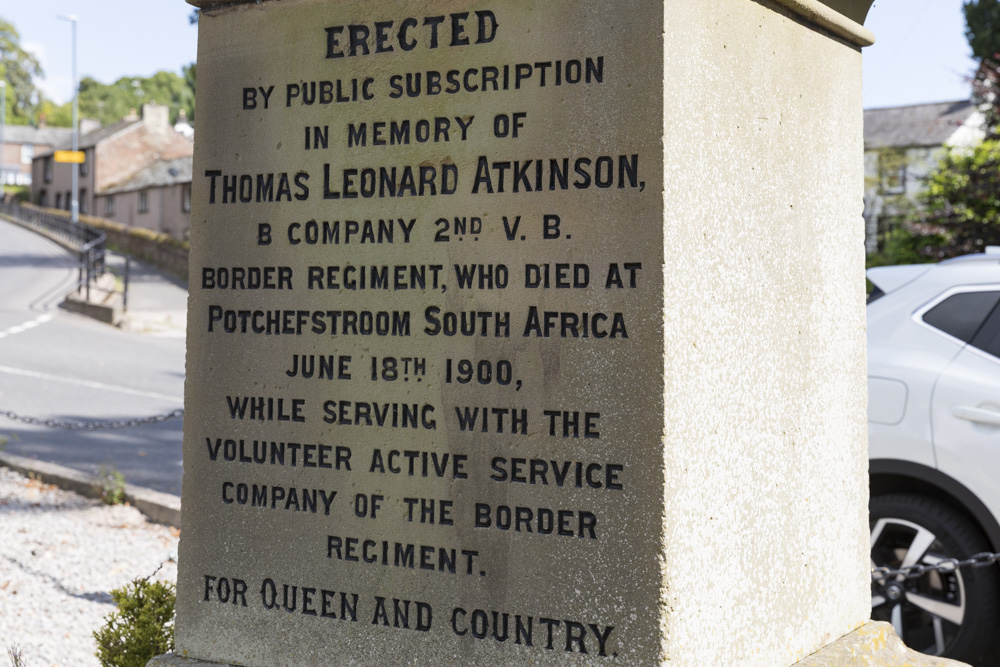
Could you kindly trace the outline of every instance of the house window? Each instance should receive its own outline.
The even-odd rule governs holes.
[[[907,172],[905,163],[893,169],[884,171],[882,181],[882,192],[885,194],[901,194],[905,193],[906,187],[906,176]]]
[[[39,193],[38,205],[42,207],[47,207],[47,191],[42,188]]]
[[[72,207],[72,193],[68,190],[65,194],[65,210],[70,211]]]
[[[138,212],[140,213],[144,213],[148,212],[149,208],[148,199],[148,194],[145,190],[139,193]]]
[[[44,159],[44,179],[46,183],[50,183],[53,177],[52,174],[52,157],[48,157]],[[58,203],[57,206],[58,209]]]
[[[105,198],[105,215],[109,216],[113,216],[115,213],[115,202],[113,196],[109,196]]]
[[[79,192],[79,213],[84,214],[88,214],[87,201],[87,189],[81,188]]]
[[[60,210],[61,206],[61,193],[56,192],[55,197],[55,208]]]
[[[907,160],[905,151],[887,150],[879,154],[878,163],[881,194],[890,195],[905,194],[907,182]]]
[[[32,160],[34,156],[34,146],[30,144],[21,144],[21,164],[31,164]]]
[[[86,159],[87,154],[84,152],[85,157],[84,162],[79,164],[79,176],[87,176],[88,172],[88,163]]]
[[[191,209],[191,184],[183,184],[182,187],[182,203],[181,207],[183,213],[189,213]]]

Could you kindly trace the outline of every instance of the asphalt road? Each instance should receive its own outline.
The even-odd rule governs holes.
[[[74,289],[77,274],[75,258],[60,246],[37,234],[0,219],[0,410],[31,418],[90,422],[138,419],[168,413],[183,406],[185,340],[180,332],[130,333],[57,308],[64,295]],[[69,430],[32,425],[0,416],[0,442],[7,452],[61,464],[96,476],[102,467],[122,471],[126,481],[180,496],[182,419],[117,430]]]

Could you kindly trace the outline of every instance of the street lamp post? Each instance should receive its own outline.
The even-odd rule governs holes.
[[[5,182],[4,168],[5,150],[5,121],[6,94],[5,90],[6,86],[6,81],[0,79],[0,202],[5,201],[5,192],[4,188]]]
[[[61,15],[58,19],[69,21],[72,26],[72,68],[73,90],[72,126],[72,151],[78,152],[79,131],[78,116],[78,91],[79,85],[77,79],[77,41],[76,37],[77,15]],[[79,167],[78,163],[74,162],[71,165],[71,219],[72,223],[78,223],[79,219],[78,183]]]

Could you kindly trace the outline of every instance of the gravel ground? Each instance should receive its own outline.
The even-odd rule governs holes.
[[[7,667],[9,647],[20,646],[25,667],[67,667],[99,665],[92,633],[103,625],[105,616],[116,610],[108,592],[135,579],[156,573],[155,578],[175,583],[178,530],[150,523],[133,507],[111,506],[27,478],[0,467],[0,666]]]

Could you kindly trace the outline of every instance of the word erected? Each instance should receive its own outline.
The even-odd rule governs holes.
[[[330,59],[392,52],[397,48],[408,53],[421,45],[429,49],[439,48],[439,32],[445,37],[445,46],[455,47],[470,45],[470,37],[466,35],[466,22],[470,19],[469,12],[459,12],[444,16],[427,16],[420,21],[413,17],[404,18],[397,24],[393,21],[377,21],[371,24],[336,25],[325,28],[326,34],[326,58]],[[497,34],[498,26],[495,14],[489,10],[480,10],[475,12],[476,39],[474,44],[485,44],[493,41]]]

